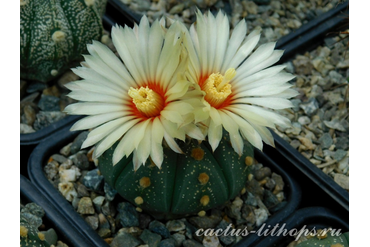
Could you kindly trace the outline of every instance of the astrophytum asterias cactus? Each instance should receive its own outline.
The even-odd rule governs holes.
[[[92,40],[100,40],[103,33],[103,29],[102,18],[107,0],[87,0],[83,1],[77,0],[52,0],[48,1],[40,0],[20,0],[20,64],[21,78],[28,80],[35,80],[43,82],[48,82],[68,69],[77,65],[82,59],[81,54],[86,52],[86,44],[91,43]]]
[[[86,56],[84,65],[73,71],[85,80],[70,83],[66,87],[72,91],[69,96],[81,102],[67,106],[66,111],[70,114],[81,114],[90,115],[74,124],[72,130],[92,129],[82,147],[95,146],[93,155],[106,182],[114,188],[126,199],[137,206],[137,210],[145,210],[159,218],[166,218],[201,212],[223,204],[237,195],[245,185],[249,172],[248,166],[253,163],[253,147],[262,148],[262,141],[273,146],[273,139],[267,127],[289,124],[289,120],[265,108],[280,109],[290,107],[289,97],[296,94],[288,82],[293,76],[282,72],[283,66],[269,67],[281,57],[282,51],[274,51],[274,44],[263,45],[250,56],[259,38],[259,33],[255,32],[246,37],[246,25],[243,21],[235,29],[230,38],[228,17],[220,12],[216,18],[209,12],[207,17],[198,13],[197,23],[188,31],[182,23],[175,22],[167,29],[163,20],[155,21],[151,26],[145,16],[133,29],[118,27],[112,28],[112,39],[121,60],[102,44],[95,42],[88,48],[91,55]]]

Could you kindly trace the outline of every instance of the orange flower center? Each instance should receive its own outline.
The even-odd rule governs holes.
[[[206,93],[205,98],[205,99],[212,107],[217,108],[217,109],[221,107],[225,101],[231,94],[232,93],[230,81],[235,77],[236,73],[235,69],[231,68],[225,72],[225,75],[221,75],[220,73],[212,73],[205,81],[201,86],[202,90]]]
[[[159,94],[147,86],[145,87],[141,87],[137,89],[131,87],[128,92],[129,95],[132,99],[132,101],[135,105],[138,111],[144,116],[148,118],[158,116],[163,109],[165,105],[165,102],[163,97]]]

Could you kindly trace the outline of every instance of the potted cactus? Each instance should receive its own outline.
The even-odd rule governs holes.
[[[73,92],[68,96],[81,102],[65,108],[69,114],[90,115],[76,123],[71,130],[92,129],[82,148],[95,145],[93,157],[106,182],[140,210],[151,214],[158,219],[182,217],[203,212],[219,205],[234,197],[241,189],[249,173],[248,164],[257,151],[252,148],[262,149],[262,141],[273,146],[273,136],[266,127],[273,127],[277,124],[283,125],[289,122],[284,118],[266,111],[258,106],[284,108],[291,107],[287,99],[295,94],[286,82],[292,78],[289,74],[282,72],[283,66],[268,67],[280,59],[281,52],[274,50],[274,44],[267,44],[258,49],[244,61],[245,54],[235,51],[238,47],[248,55],[261,35],[256,30],[244,39],[246,31],[243,22],[235,27],[230,39],[226,19],[221,13],[216,16],[198,13],[197,23],[188,30],[177,22],[165,25],[164,20],[158,20],[150,26],[145,17],[132,29],[115,26],[112,36],[120,59],[97,41],[88,47],[89,54],[85,58],[85,63],[73,71],[85,80],[73,82],[66,86]],[[264,78],[275,83],[276,88],[257,88]],[[35,176],[29,166],[31,179],[41,187],[41,170]],[[52,189],[44,188],[50,196],[58,198]],[[34,156],[41,156],[41,144]],[[235,50],[226,44],[237,44]],[[54,204],[60,204],[57,199],[53,199]],[[35,163],[43,162],[30,160],[30,164]],[[271,102],[264,101],[266,95]],[[259,236],[247,236],[255,239]]]
[[[62,111],[69,100],[63,100],[67,90],[57,83],[63,74],[83,60],[82,54],[86,53],[86,44],[91,43],[91,40],[100,40],[103,36],[103,17],[107,0],[85,1],[72,0],[66,1],[57,1],[21,0],[20,5],[20,66],[21,88],[21,130],[20,139],[22,154],[22,164],[26,164],[30,153],[36,144],[58,129],[80,118],[79,116],[67,116]],[[21,169],[24,175],[26,168]]]
[[[284,66],[269,67],[281,57],[283,51],[274,51],[274,43],[263,44],[250,56],[261,35],[256,30],[246,37],[246,25],[243,21],[236,27],[229,41],[229,25],[227,17],[220,11],[216,18],[210,12],[204,15],[198,11],[197,25],[191,26],[190,33],[182,23],[176,21],[166,30],[162,21],[155,21],[151,28],[145,16],[134,29],[117,27],[112,28],[113,42],[124,64],[106,47],[97,41],[87,47],[91,55],[85,56],[86,64],[72,71],[84,79],[66,85],[72,92],[68,95],[73,99],[83,101],[66,107],[66,112],[75,115],[91,115],[75,123],[71,130],[80,130],[93,128],[81,148],[96,145],[93,156],[107,182],[125,198],[146,210],[165,215],[195,213],[220,205],[240,192],[247,179],[248,171],[247,165],[253,158],[252,145],[262,150],[262,141],[273,146],[273,137],[266,127],[289,126],[289,120],[264,108],[283,109],[291,106],[289,98],[297,94],[288,82],[293,76],[282,71]],[[204,33],[218,31],[217,37],[207,37]]]
[[[25,0],[20,2],[20,29],[21,79],[30,80],[34,80],[46,83],[54,79],[59,75],[79,63],[82,59],[81,54],[86,53],[86,45],[93,40],[100,40],[103,34],[103,29],[102,18],[105,11],[106,0],[90,1],[79,1],[75,0],[67,1],[51,1],[47,2],[41,1],[31,1]]]
[[[28,165],[28,173],[32,182],[50,201],[53,206],[71,222],[80,229],[85,234],[87,238],[97,243],[103,242],[103,238],[83,219],[90,215],[79,215],[76,208],[74,208],[73,203],[66,200],[62,193],[68,193],[73,194],[72,191],[64,190],[60,190],[59,183],[56,188],[52,183],[59,180],[50,181],[45,171],[49,168],[50,157],[52,157],[65,147],[69,147],[71,143],[77,143],[78,137],[84,132],[74,131],[69,133],[70,126],[66,126],[38,145],[32,153]],[[272,172],[281,175],[284,182],[284,197],[287,199],[277,207],[275,211],[271,210],[271,214],[265,223],[269,225],[273,225],[281,222],[295,211],[299,205],[301,200],[301,193],[300,186],[290,172],[284,170],[284,164],[278,161],[274,162],[267,154],[254,149],[254,158],[266,166],[270,168]],[[260,237],[254,234],[250,234],[240,241],[240,244],[249,244],[258,240]],[[117,194],[114,200],[106,205],[117,205],[118,202],[127,202]],[[134,201],[129,208],[134,210],[139,214],[147,214],[146,211],[140,211],[138,206]],[[167,222],[163,214],[153,214],[162,222]],[[101,196],[102,191],[95,192],[92,190],[90,194],[96,193]],[[188,220],[192,217],[200,217],[196,216],[190,215],[186,217]],[[64,174],[67,175],[68,171],[72,172],[73,166]],[[200,182],[196,177],[195,186]],[[105,201],[107,202],[108,195],[105,193]],[[65,164],[60,163],[59,167],[65,166]],[[208,216],[211,210],[207,210]],[[116,231],[118,231],[118,225],[116,225]],[[76,156],[70,154],[69,157]],[[77,185],[79,182],[73,182]],[[171,215],[173,217],[180,215]],[[83,181],[80,177],[79,181]],[[229,199],[226,203],[230,203]],[[155,219],[152,216],[152,221]]]
[[[349,246],[349,224],[341,216],[325,207],[306,207],[298,210],[293,214],[279,227],[275,233],[260,240],[257,246],[285,246],[294,247],[317,246],[330,247],[332,246],[345,247]]]
[[[21,205],[20,228],[20,240],[21,246],[32,246],[47,246],[56,245],[57,241],[63,241],[60,243],[67,243],[70,247],[75,246],[83,246],[88,243],[88,240],[77,230],[70,224],[60,211],[58,211],[34,185],[28,179],[21,175],[20,176],[20,195]],[[45,230],[39,230],[41,225]]]
[[[338,236],[334,235],[331,234],[331,231],[326,232],[315,237],[312,237],[303,241],[296,245],[296,247],[304,247],[315,246],[320,245],[324,247],[329,246],[348,247],[349,245],[349,232],[347,232]]]
[[[252,53],[261,35],[257,30],[246,36],[246,22],[240,22],[229,39],[229,25],[227,17],[221,11],[215,17],[212,13],[203,14],[198,11],[198,22],[189,31],[182,23],[174,22],[167,28],[163,19],[155,21],[151,27],[145,16],[133,29],[115,26],[112,31],[112,39],[121,60],[103,44],[95,41],[87,47],[90,54],[85,56],[85,63],[72,71],[85,80],[71,82],[65,86],[71,90],[70,97],[81,102],[66,106],[67,113],[77,115],[90,115],[74,124],[71,130],[92,129],[80,148],[96,145],[92,156],[106,182],[124,198],[136,206],[138,211],[142,210],[158,219],[183,217],[196,214],[204,215],[206,210],[222,205],[240,193],[247,180],[255,151],[253,147],[261,150],[264,142],[273,146],[273,139],[267,127],[290,124],[287,119],[264,108],[286,108],[291,106],[289,98],[296,93],[288,82],[293,76],[282,71],[284,66],[271,66],[282,56],[282,51],[274,50],[275,43],[264,44]],[[31,160],[39,155],[41,147],[32,154],[29,166],[30,178],[38,184],[42,180],[31,174],[36,171],[32,162],[39,167],[42,162]],[[203,34],[216,30],[218,42]],[[300,196],[295,194],[291,209],[297,207]],[[209,42],[213,43],[209,51],[204,54]],[[286,215],[285,211],[276,221],[282,220]]]

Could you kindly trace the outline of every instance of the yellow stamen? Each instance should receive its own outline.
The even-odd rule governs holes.
[[[224,102],[231,93],[231,84],[228,83],[235,77],[236,73],[235,69],[231,68],[226,71],[224,76],[219,73],[212,73],[205,82],[202,88],[204,92],[206,92],[205,100],[206,99],[208,103],[210,103],[212,107],[218,108]]]
[[[141,87],[137,89],[131,87],[128,92],[129,96],[133,99],[133,102],[140,113],[147,117],[153,117],[158,116],[163,109],[164,107],[164,101],[162,97],[157,93],[151,89],[147,87]]]

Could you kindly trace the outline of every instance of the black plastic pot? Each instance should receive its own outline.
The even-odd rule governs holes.
[[[278,40],[275,48],[284,50],[284,54],[278,63],[283,63],[291,59],[297,54],[309,51],[323,43],[325,37],[335,34],[348,28],[349,6],[349,1],[340,3],[330,10]],[[330,204],[333,200],[341,205],[340,210],[344,213],[349,210],[349,193],[342,188],[313,164],[288,144],[285,140],[274,134],[276,145],[276,151],[266,146],[266,150],[270,150],[273,156],[274,160],[281,159],[300,177],[305,181],[313,182],[314,186],[320,186],[319,191],[324,191],[327,195],[331,197]],[[119,13],[124,16],[130,16],[129,20],[139,23],[141,16],[133,12],[119,0],[109,0],[110,4],[117,9],[115,13]],[[113,19],[118,18],[114,14]],[[309,190],[307,193],[311,193]]]
[[[338,34],[338,31],[342,31],[346,28],[348,28],[349,4],[348,0],[337,5],[337,6],[307,23],[303,25],[299,28],[293,31],[287,35],[279,39],[276,45],[276,49],[280,49],[284,50],[283,56],[279,61],[279,63],[283,63],[292,58],[296,54],[301,52],[305,52],[317,47],[321,42],[322,44],[324,38],[331,34]]]
[[[21,166],[20,169],[20,173],[26,177],[28,177],[27,170],[27,165],[28,159],[31,153],[38,143],[39,143],[50,136],[57,131],[68,125],[75,122],[84,116],[73,116],[69,115],[58,121],[50,124],[50,125],[40,130],[33,133],[25,134],[20,134],[20,162]],[[104,28],[110,31],[111,27],[116,23],[111,16],[107,14],[103,16],[103,24]]]
[[[127,25],[131,27],[132,27],[134,23],[139,23],[142,16],[141,15],[130,10],[122,1],[118,0],[108,0],[106,11],[108,13],[115,19],[118,24],[122,26]]]
[[[78,214],[73,208],[70,203],[66,201],[64,197],[58,192],[48,180],[44,173],[43,168],[50,156],[58,151],[62,147],[72,141],[81,132],[69,132],[69,125],[46,140],[42,142],[35,148],[30,157],[28,164],[28,173],[31,180],[34,184],[67,219],[76,227],[80,229],[90,240],[100,244],[103,240]],[[275,224],[281,222],[294,212],[299,205],[301,198],[301,192],[300,187],[293,177],[283,168],[285,164],[278,164],[276,160],[275,162],[261,152],[257,150],[255,152],[255,158],[265,166],[270,167],[272,171],[282,176],[285,183],[285,195],[287,202],[285,206],[270,217],[267,222],[269,224]],[[251,244],[258,239],[258,236],[253,235],[249,235],[238,244],[238,246],[246,246]],[[100,246],[106,246],[105,242],[104,245],[97,245]]]
[[[307,229],[308,231],[314,229],[316,230],[321,229],[329,229],[330,227],[341,233],[349,232],[349,225],[341,216],[334,213],[333,211],[323,207],[307,207],[309,208],[304,208],[297,211],[287,219],[284,226],[280,224],[277,230],[281,227],[286,230],[287,233],[291,230],[297,229],[298,231]],[[273,236],[271,234],[266,237],[262,238],[255,246],[268,247],[285,247],[291,242],[296,239],[288,234],[282,234]],[[279,231],[275,231],[276,234]]]
[[[63,241],[71,247],[90,247],[92,246],[86,237],[82,234],[82,229],[76,228],[69,223],[61,212],[58,211],[32,183],[28,179],[21,175],[20,176],[20,191],[21,201],[24,203],[28,203],[33,202],[37,204],[42,207],[45,212],[45,216],[43,218],[43,223],[49,228],[53,228],[56,232],[59,240]]]
[[[58,121],[53,123],[46,127],[36,132],[28,134],[20,134],[20,159],[21,165],[20,170],[21,174],[27,177],[27,169],[26,165],[29,157],[32,151],[36,146],[36,145],[50,136],[57,131],[65,126],[74,122],[78,120],[82,116],[68,116]]]
[[[302,174],[315,185],[321,188],[321,190],[339,205],[346,211],[349,212],[349,193],[344,189],[337,184],[334,180],[324,173],[288,143],[280,137],[274,133],[275,143],[276,147],[275,150],[269,148],[269,151],[274,158],[286,161],[290,164],[289,168],[294,170],[294,173],[298,173],[298,171]]]
[[[33,151],[28,161],[28,174],[34,186],[45,196],[52,206],[56,208],[59,213],[65,218],[68,223],[79,230],[85,239],[86,245],[75,245],[78,246],[109,246],[86,222],[73,208],[71,204],[66,200],[64,198],[56,188],[49,182],[44,174],[43,168],[49,157],[52,153],[57,153],[64,143],[66,144],[74,139],[79,132],[69,132],[71,125],[67,125],[39,144],[36,147]]]

